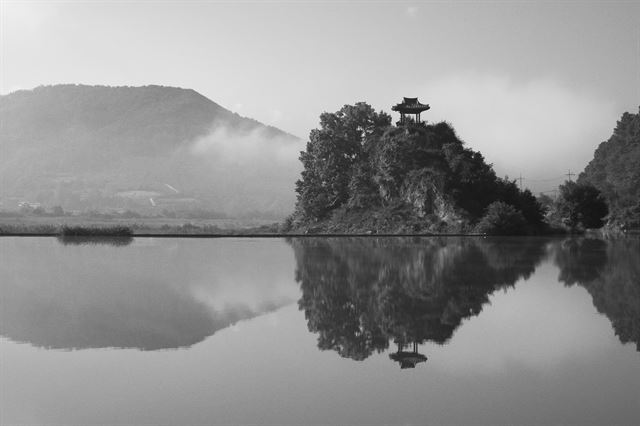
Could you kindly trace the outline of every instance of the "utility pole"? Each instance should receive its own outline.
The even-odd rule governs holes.
[[[568,173],[565,175],[568,176],[570,183],[572,180],[572,176],[575,176],[575,174],[570,171],[572,170],[568,170]]]
[[[518,179],[519,181],[519,187],[521,191],[522,189],[522,182],[524,178],[522,176],[520,172],[520,175]]]

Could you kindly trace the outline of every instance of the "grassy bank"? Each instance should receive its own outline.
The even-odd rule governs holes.
[[[252,220],[248,221],[224,219],[202,220],[189,220],[167,218],[121,219],[97,219],[78,216],[76,217],[54,217],[0,218],[0,235],[60,235],[65,228],[70,229],[78,228],[86,230],[86,235],[103,235],[108,236],[116,229],[126,228],[131,230],[133,236],[142,235],[234,235],[257,234],[271,234],[279,232],[281,225],[268,221]]]

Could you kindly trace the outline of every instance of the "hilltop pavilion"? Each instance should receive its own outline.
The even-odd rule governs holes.
[[[401,116],[400,121],[396,124],[403,125],[411,123],[421,123],[420,114],[422,112],[430,109],[430,106],[427,104],[421,104],[418,100],[418,98],[412,98],[404,97],[403,102],[397,104],[391,108],[394,111],[400,112]]]

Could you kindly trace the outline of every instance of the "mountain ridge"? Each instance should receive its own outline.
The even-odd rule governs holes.
[[[283,216],[292,210],[294,197],[290,194],[299,168],[291,159],[300,140],[291,134],[230,111],[192,89],[153,85],[135,87],[62,84],[17,91],[0,97],[0,150],[3,154],[0,160],[0,208],[13,208],[20,200],[80,210],[131,209],[149,213],[160,210],[211,209],[234,215],[255,211]],[[172,201],[158,210],[146,196],[138,200],[120,196],[122,192],[141,191],[159,193],[160,198],[177,198],[175,192],[166,188],[167,184],[179,190],[186,203]],[[290,152],[285,159],[271,158],[273,164],[264,164],[255,152],[262,152],[266,157],[282,150]],[[255,177],[256,172],[262,182],[251,182],[246,175]],[[246,171],[236,168],[234,162],[244,164]],[[239,153],[239,144],[247,149]]]

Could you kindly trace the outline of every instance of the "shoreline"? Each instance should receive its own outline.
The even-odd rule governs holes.
[[[566,234],[534,235],[525,236],[517,235],[505,235],[501,236],[497,235],[458,233],[434,234],[403,233],[399,234],[395,233],[368,233],[346,234],[339,233],[327,234],[303,234],[299,233],[289,234],[284,233],[264,234],[257,233],[237,234],[188,234],[154,233],[140,233],[129,236],[97,235],[93,235],[90,237],[101,238],[190,238],[194,239],[203,238],[215,239],[222,238],[336,238],[367,237],[371,238],[380,237],[467,237],[516,238],[544,238],[566,236]],[[60,233],[1,233],[0,237],[60,237]],[[69,236],[65,238],[84,238],[84,236]]]

